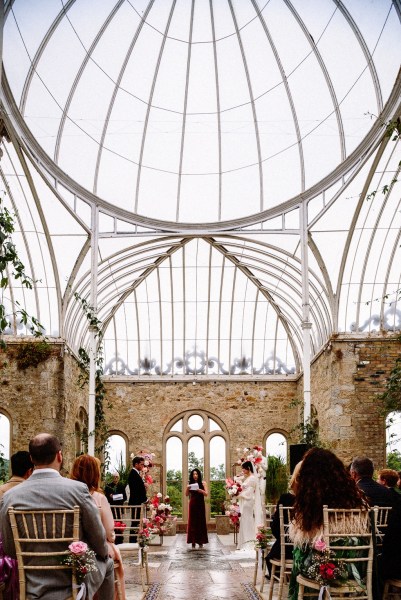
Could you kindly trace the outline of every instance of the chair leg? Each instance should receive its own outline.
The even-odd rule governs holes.
[[[272,564],[271,565],[271,571],[270,580],[269,593],[268,600],[272,600],[273,594],[274,584],[275,580],[274,578],[276,569],[276,565]]]
[[[299,584],[298,595],[298,600],[303,600],[304,596],[304,586],[301,584]]]
[[[264,554],[262,556],[262,577],[260,589],[260,592],[263,592],[265,579],[266,569],[266,562]]]
[[[256,554],[254,570],[253,582],[253,586],[256,587],[257,580],[258,564],[259,555],[258,554],[258,550],[256,550]]]
[[[277,600],[282,600],[283,589],[284,585],[285,571],[283,568],[280,568],[280,572],[279,587],[278,593]]]

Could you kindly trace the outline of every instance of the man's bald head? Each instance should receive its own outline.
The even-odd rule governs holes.
[[[59,440],[54,436],[47,433],[40,433],[31,440],[29,444],[29,451],[33,464],[37,467],[42,467],[51,465],[55,461],[57,453],[61,451],[61,445]]]

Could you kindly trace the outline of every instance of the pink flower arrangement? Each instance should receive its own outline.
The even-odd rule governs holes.
[[[254,465],[254,469],[257,475],[264,476],[267,469],[267,458],[263,454],[263,447],[259,445],[255,445],[249,448],[244,448],[242,456],[237,460],[237,464],[240,465],[246,461],[250,461]],[[236,448],[238,452],[242,452],[239,448]]]
[[[150,519],[151,527],[155,533],[160,535],[166,533],[171,529],[176,518],[171,514],[173,509],[169,503],[170,498],[166,495],[163,499],[163,495],[159,492],[152,497],[149,502],[150,512]]]
[[[95,554],[93,550],[89,549],[86,543],[81,541],[77,541],[71,543],[68,547],[68,554],[62,558],[62,564],[66,565],[74,569],[76,575],[77,583],[81,584],[85,577],[90,572],[94,572],[98,570],[97,567]]]
[[[228,478],[226,480],[226,490],[228,494],[231,498],[234,497],[238,496],[242,491],[241,481],[242,481],[240,477],[234,477],[234,479]]]
[[[226,502],[226,506],[225,515],[229,516],[231,523],[235,526],[239,525],[241,513],[240,512],[239,505],[235,503]]]

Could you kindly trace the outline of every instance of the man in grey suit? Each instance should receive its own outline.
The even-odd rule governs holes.
[[[114,600],[114,567],[113,560],[109,558],[105,532],[100,519],[99,512],[93,501],[85,484],[61,477],[60,470],[63,460],[60,442],[56,437],[42,432],[30,441],[29,450],[35,469],[29,479],[5,493],[0,508],[0,529],[3,539],[5,553],[13,557],[16,556],[8,511],[10,506],[20,510],[42,509],[47,510],[70,509],[75,505],[80,506],[80,540],[86,542],[96,555],[98,571],[90,572],[85,578],[88,594],[88,600],[92,599],[97,590],[99,600]],[[71,578],[66,570],[28,571],[26,575],[27,585],[27,597],[31,600],[37,599],[46,600],[65,600],[71,597]],[[63,549],[55,544],[51,546],[55,551]]]

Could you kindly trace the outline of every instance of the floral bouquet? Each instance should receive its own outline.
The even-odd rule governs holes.
[[[304,572],[305,576],[317,582],[322,586],[329,585],[340,585],[348,580],[348,570],[345,562],[335,558],[335,553],[329,549],[323,539],[318,539],[313,546],[310,557],[305,566]]]
[[[176,521],[176,517],[171,514],[173,509],[169,503],[170,500],[168,495],[163,498],[163,495],[159,492],[152,497],[149,504],[150,508],[150,522],[152,530],[161,535],[167,533],[172,529],[174,521]]]
[[[239,509],[239,505],[235,503],[227,502],[225,504],[226,506],[225,515],[229,517],[231,522],[234,526],[238,526],[239,524],[241,514]]]
[[[81,541],[71,542],[68,548],[69,553],[62,559],[62,564],[66,565],[74,569],[76,578],[78,584],[81,584],[88,573],[97,571],[96,559],[94,551],[88,548],[87,544]]]
[[[257,531],[255,543],[255,549],[264,549],[268,547],[270,539],[271,539],[271,532],[270,528],[263,526],[258,526]]]
[[[153,529],[152,524],[150,520],[146,518],[144,518],[142,523],[143,525],[142,529],[139,530],[137,538],[139,546],[142,548],[146,548],[149,541],[156,535],[157,531]]]

